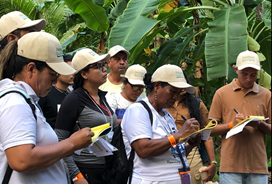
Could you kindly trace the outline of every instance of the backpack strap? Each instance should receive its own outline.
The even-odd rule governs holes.
[[[132,174],[134,162],[133,162],[135,155],[135,151],[131,145],[131,151],[129,159],[128,169],[129,175],[129,184],[131,184],[132,178]],[[141,103],[148,112],[151,124],[152,127],[153,123],[153,116],[152,112],[150,108],[145,101],[142,100],[137,102]]]
[[[13,89],[9,88],[11,89],[7,89],[0,92],[0,98],[1,98],[6,95],[10,93],[17,93],[23,96],[26,101],[29,105],[36,120],[37,120],[37,117],[35,113],[35,105],[33,104],[32,103],[30,99],[31,99],[28,94],[21,90],[17,89]],[[9,165],[8,163],[8,165],[3,179],[2,184],[8,184],[12,173],[13,171],[13,170]]]

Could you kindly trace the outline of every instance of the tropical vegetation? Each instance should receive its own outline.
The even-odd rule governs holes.
[[[262,68],[258,77],[259,84],[271,90],[271,0],[154,0],[36,0],[0,0],[0,16],[15,9],[21,11],[32,19],[44,18],[47,22],[46,30],[59,38],[62,44],[63,52],[72,54],[81,49],[88,47],[100,53],[106,53],[113,45],[121,45],[130,51],[129,64],[140,64],[146,67],[148,71],[152,72],[161,65],[168,63],[177,65],[182,67],[194,86],[198,87],[198,94],[209,109],[215,91],[237,76],[232,66],[235,64],[237,55],[242,51],[249,50],[257,52],[261,61]],[[267,150],[269,159],[271,156],[271,137],[267,137]],[[216,151],[220,150],[220,138],[215,136]]]

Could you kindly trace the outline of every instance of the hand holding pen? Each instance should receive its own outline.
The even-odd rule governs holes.
[[[198,121],[194,118],[187,119],[183,116],[182,116],[185,121],[185,122],[182,127],[177,131],[182,134],[182,138],[186,137],[190,135],[198,130],[199,130],[199,125]]]
[[[231,122],[230,122],[232,125],[232,127],[235,127],[237,124],[247,118],[242,114],[238,112],[240,111],[237,111],[234,107],[233,111],[234,110],[236,114],[234,120]],[[231,128],[231,124],[229,127]]]

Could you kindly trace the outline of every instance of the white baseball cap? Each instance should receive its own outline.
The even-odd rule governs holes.
[[[109,52],[110,56],[111,57],[112,57],[116,55],[118,53],[122,51],[126,53],[127,57],[130,55],[129,51],[126,50],[126,49],[119,45],[117,45],[113,47],[109,50],[108,54]]]
[[[127,78],[130,84],[135,85],[141,85],[145,86],[144,81],[143,82],[144,77],[147,72],[145,68],[142,66],[138,64],[134,65],[133,65],[128,68],[124,76],[123,77]]]
[[[94,63],[96,63],[100,61],[106,61],[110,59],[110,55],[108,54],[99,55],[91,49],[87,48],[79,51],[77,51],[72,60],[72,67],[78,72],[84,68],[88,65]]]
[[[238,68],[238,70],[243,70],[245,68],[250,68],[248,67],[253,68],[259,70],[260,70],[260,63],[258,55],[254,52],[247,50],[248,51],[241,52],[238,56],[237,58],[236,65]]]
[[[172,86],[178,88],[182,88],[187,92],[192,94],[195,92],[195,88],[189,84],[187,82],[181,68],[175,65],[168,64],[160,67],[153,73],[152,77],[151,82],[166,82],[170,84]]]
[[[34,27],[36,31],[39,31],[46,27],[46,22],[44,19],[34,20],[33,21],[31,20],[25,15],[21,12],[17,11],[12,11],[14,12],[11,12],[2,16],[0,20],[0,41],[4,38],[10,33],[17,29],[22,29],[32,27]]]
[[[70,66],[66,63],[64,62],[63,57],[62,48],[60,43],[58,39],[54,36],[48,33],[44,32],[33,32],[27,34],[18,40],[18,47],[17,54],[20,56],[27,58],[44,62],[52,69],[58,73],[62,75],[69,75],[75,73],[75,70]]]

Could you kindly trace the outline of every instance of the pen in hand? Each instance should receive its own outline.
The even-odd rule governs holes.
[[[77,120],[76,123],[79,129],[82,129],[81,126]]]
[[[187,118],[185,118],[182,114],[181,116],[186,122]]]
[[[234,108],[234,111],[238,114],[240,113]]]

